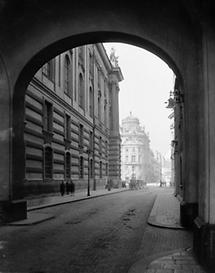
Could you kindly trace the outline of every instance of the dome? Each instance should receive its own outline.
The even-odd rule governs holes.
[[[131,111],[130,114],[130,115],[124,119],[122,121],[122,126],[126,124],[132,124],[139,125],[139,119],[133,116]]]

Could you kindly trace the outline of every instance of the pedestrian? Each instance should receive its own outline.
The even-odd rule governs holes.
[[[66,194],[69,194],[70,192],[70,186],[68,180],[66,182]]]
[[[63,196],[65,192],[65,185],[63,179],[60,185],[60,190],[61,196]]]
[[[112,182],[111,178],[108,178],[108,181],[107,186],[109,192],[111,190]]]
[[[72,182],[72,178],[70,182],[70,188],[72,196],[73,195],[75,191],[75,185],[73,181]]]

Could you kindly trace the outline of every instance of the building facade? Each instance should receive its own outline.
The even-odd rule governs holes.
[[[120,146],[118,97],[119,83],[123,78],[121,71],[114,55],[109,60],[103,44],[91,44],[72,49],[61,54],[43,65],[35,75],[27,88],[25,96],[25,128],[24,132],[25,148],[25,177],[24,188],[25,196],[54,193],[59,192],[59,183],[72,179],[76,190],[85,190],[90,186],[91,191],[104,186],[109,176],[116,184],[120,182]]]
[[[132,178],[143,181],[146,183],[158,182],[157,181],[159,178],[159,165],[155,158],[153,153],[150,147],[150,142],[149,135],[145,132],[144,127],[141,126],[138,118],[134,117],[131,112],[129,116],[122,120],[122,125],[120,129],[121,131],[121,135],[122,143],[121,148],[122,176],[121,174],[122,180],[127,181],[131,180]]]

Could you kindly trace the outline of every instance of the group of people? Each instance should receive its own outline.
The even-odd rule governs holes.
[[[74,194],[75,190],[75,185],[73,181],[72,180],[68,181],[67,179],[66,183],[63,181],[65,180],[63,180],[60,185],[60,192],[62,196],[66,193],[67,194]]]
[[[139,190],[145,187],[146,185],[146,183],[142,180],[131,179],[129,183],[129,188],[132,190]]]
[[[160,187],[166,187],[167,185],[166,186],[166,181],[161,181],[160,179]]]
[[[107,182],[105,186],[106,190],[107,188],[109,192],[113,186],[113,183],[111,178],[108,178]]]

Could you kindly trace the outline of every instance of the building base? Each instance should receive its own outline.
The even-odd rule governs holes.
[[[213,270],[209,272],[215,272],[215,225],[207,224],[198,217],[194,220],[193,250],[200,264],[209,270]]]
[[[182,201],[180,205],[180,221],[182,226],[188,229],[192,229],[194,225],[194,221],[195,219],[198,215],[198,203],[187,203],[183,201]]]
[[[27,202],[24,200],[16,200],[12,201],[1,201],[0,204],[0,223],[6,223],[15,221],[22,220],[27,218]]]

